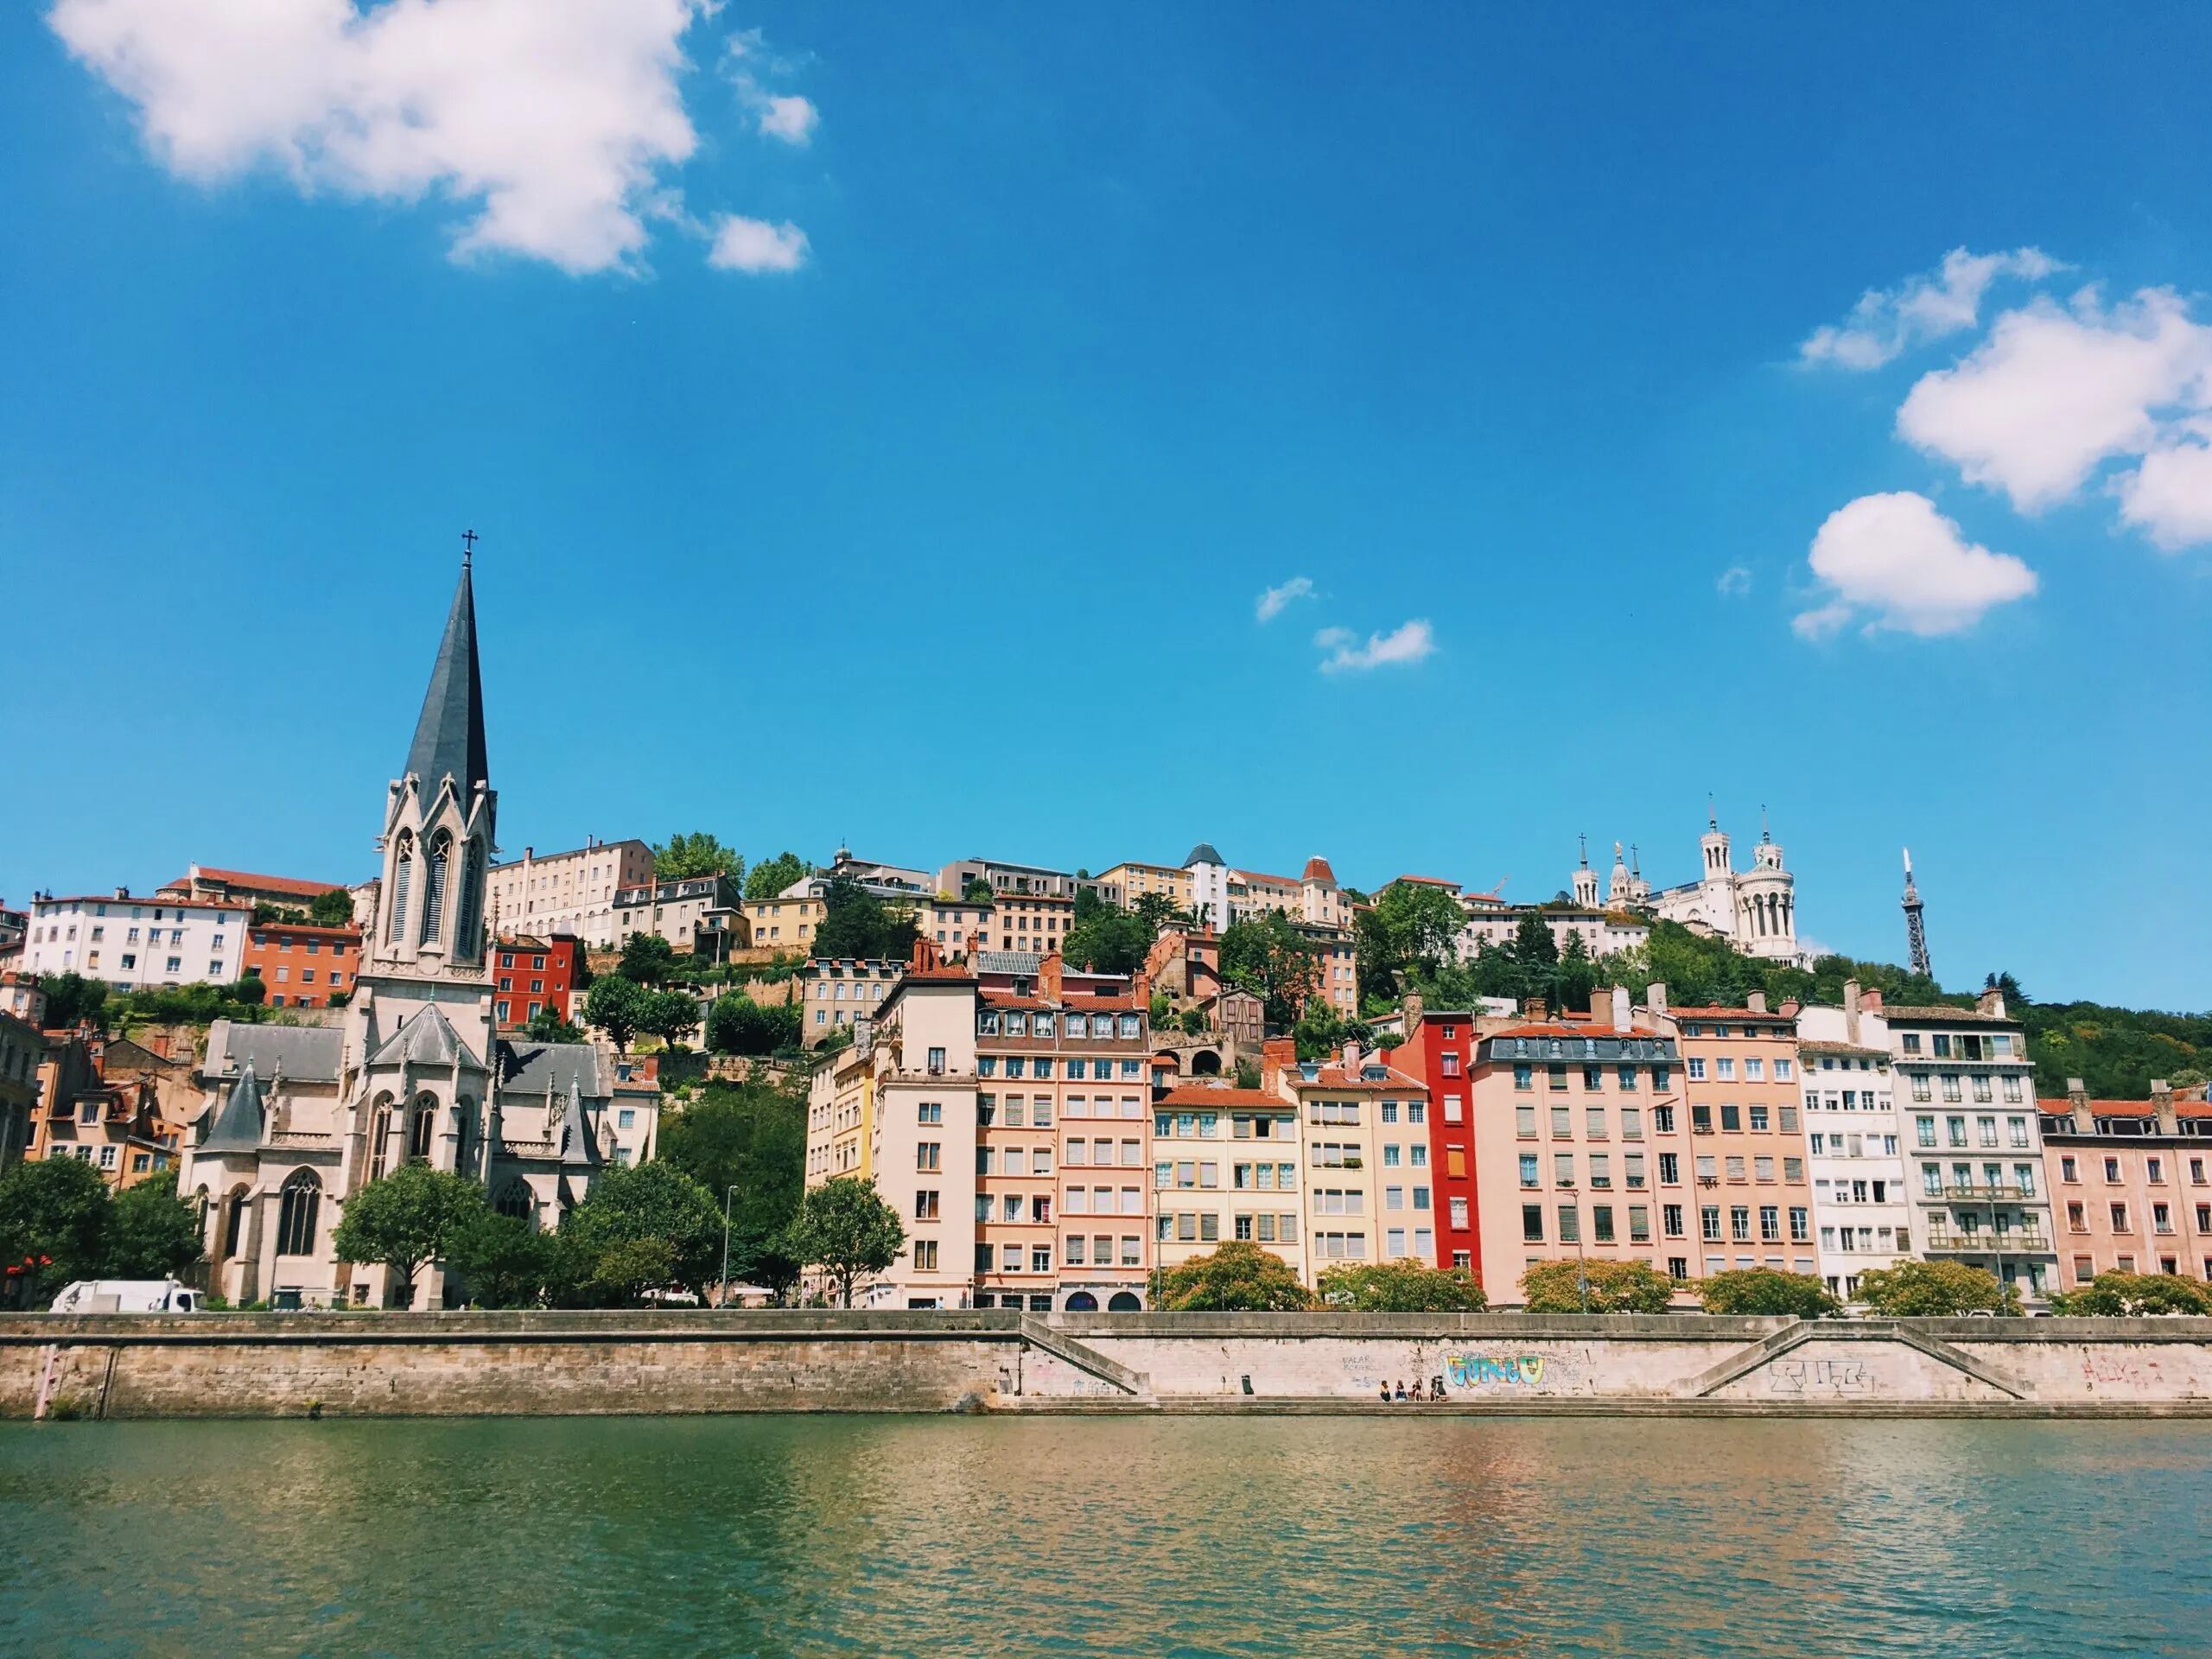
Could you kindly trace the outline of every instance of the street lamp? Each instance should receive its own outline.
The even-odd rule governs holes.
[[[725,1222],[721,1269],[718,1287],[716,1307],[726,1306],[728,1279],[728,1262],[731,1222],[731,1206],[736,1183],[732,1183],[725,1190]]]

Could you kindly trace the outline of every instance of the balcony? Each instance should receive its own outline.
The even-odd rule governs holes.
[[[1929,1253],[1980,1255],[2051,1253],[2053,1248],[2048,1237],[2039,1231],[1984,1232],[1961,1232],[1946,1230],[1931,1232],[1925,1247]]]
[[[2035,1203],[2039,1201],[2034,1190],[2013,1185],[1996,1184],[1946,1184],[1940,1196],[1943,1199],[1990,1203]],[[1923,1192],[1923,1198],[1932,1200],[1940,1195]]]

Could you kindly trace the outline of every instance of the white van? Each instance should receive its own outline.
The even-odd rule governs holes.
[[[200,1310],[202,1294],[172,1279],[162,1281],[78,1281],[68,1285],[55,1299],[49,1311],[59,1313],[193,1313]]]

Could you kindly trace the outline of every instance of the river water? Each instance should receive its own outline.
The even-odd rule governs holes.
[[[2212,1651],[2212,1424],[1424,1419],[1411,1407],[1405,1419],[761,1417],[0,1425],[0,1654],[2203,1654]]]

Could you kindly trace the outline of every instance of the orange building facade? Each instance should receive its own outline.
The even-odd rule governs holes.
[[[244,974],[259,978],[266,988],[269,1007],[326,1007],[334,994],[350,995],[358,972],[361,935],[358,928],[271,923],[250,926],[243,965]]]

